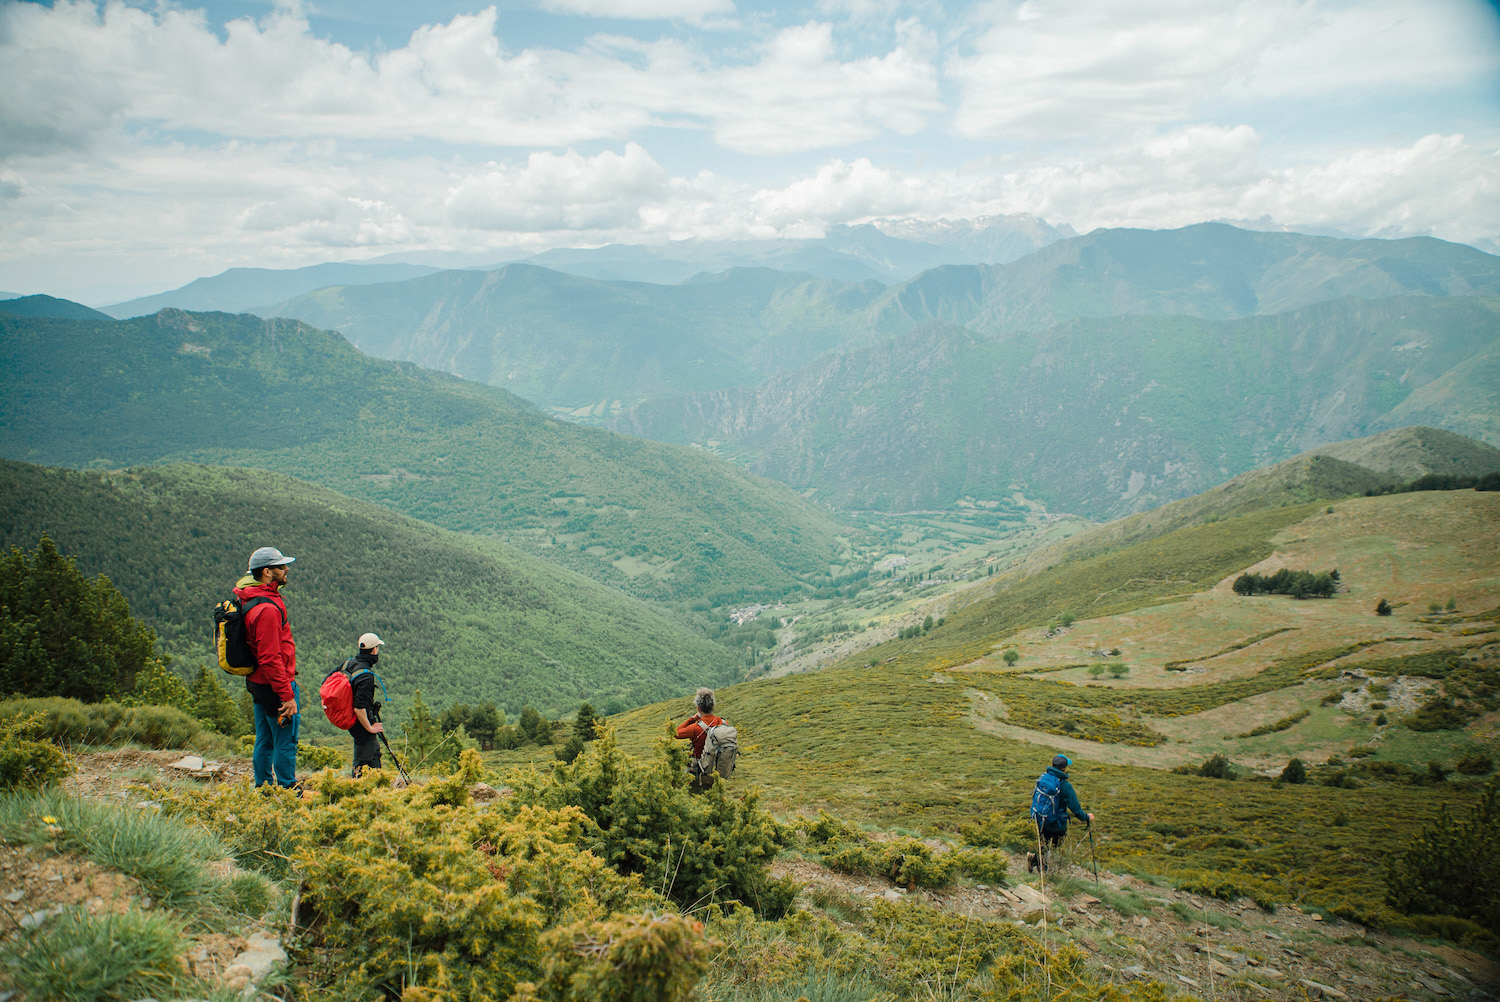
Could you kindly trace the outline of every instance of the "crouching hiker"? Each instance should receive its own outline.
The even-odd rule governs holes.
[[[1070,812],[1087,825],[1092,825],[1094,814],[1085,813],[1066,772],[1072,762],[1066,755],[1058,754],[1044,773],[1038,779],[1032,795],[1031,815],[1038,832],[1038,853],[1027,852],[1028,873],[1040,868],[1044,872],[1049,869],[1053,850],[1061,844],[1067,833],[1068,817]]]
[[[378,679],[374,672],[383,642],[375,633],[365,633],[358,638],[358,652],[328,675],[320,690],[324,711],[331,723],[349,732],[353,741],[353,757],[352,776],[358,778],[366,768],[382,769],[380,743],[384,729],[380,719],[381,702],[374,699],[375,686]]]
[[[722,718],[714,715],[715,699],[712,690],[699,687],[694,700],[695,713],[676,729],[676,738],[691,740],[692,758],[688,771],[697,787],[707,788],[713,785],[716,777],[731,778],[738,754],[737,730]]]

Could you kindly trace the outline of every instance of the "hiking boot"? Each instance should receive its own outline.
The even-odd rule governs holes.
[[[1027,852],[1026,855],[1027,869],[1028,873],[1033,872],[1037,869],[1038,865],[1037,857],[1035,853]]]

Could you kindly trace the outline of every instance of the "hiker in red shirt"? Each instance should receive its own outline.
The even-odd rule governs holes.
[[[255,741],[252,762],[256,787],[275,781],[284,788],[294,786],[300,717],[300,693],[296,681],[296,651],[281,590],[288,578],[288,565],[295,560],[273,547],[260,547],[251,554],[247,575],[236,584],[235,593],[242,602],[262,598],[244,615],[248,642],[255,656],[256,668],[246,678],[246,687],[254,699]]]
[[[708,728],[725,723],[723,719],[714,715],[715,700],[713,691],[706,688],[698,688],[694,702],[697,712],[676,729],[676,737],[683,739],[690,739],[692,743],[692,755],[695,762],[702,755]]]

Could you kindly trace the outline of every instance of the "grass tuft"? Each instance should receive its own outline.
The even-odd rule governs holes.
[[[28,998],[73,1002],[177,997],[186,977],[179,953],[184,942],[182,924],[169,916],[132,910],[119,914],[92,916],[79,909],[71,908],[6,945],[0,953],[9,976]]]

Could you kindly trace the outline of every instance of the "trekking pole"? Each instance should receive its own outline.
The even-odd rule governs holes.
[[[1090,837],[1091,857],[1095,882],[1097,887],[1099,883],[1099,879],[1097,865],[1097,859],[1094,835],[1092,828],[1092,821],[1086,826]]]
[[[385,745],[386,750],[390,753],[392,759],[395,763],[404,780],[408,786],[412,786],[412,780],[405,770],[396,754],[390,745],[383,731],[378,732],[381,743]]]

